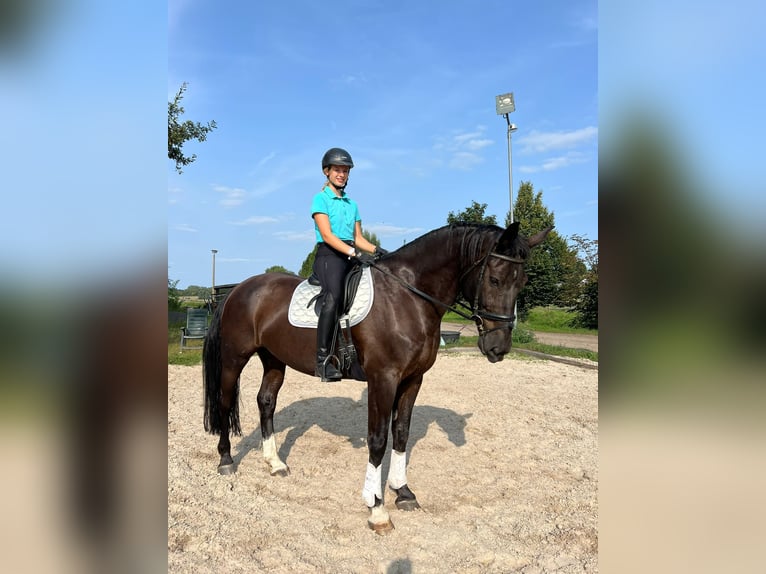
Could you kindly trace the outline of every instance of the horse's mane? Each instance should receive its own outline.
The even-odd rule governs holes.
[[[488,249],[492,247],[499,239],[505,229],[496,225],[466,222],[455,222],[433,230],[417,238],[399,250],[404,250],[416,257],[432,255],[434,239],[438,245],[445,245],[450,241],[456,239],[460,241],[460,254],[472,261],[478,260],[486,254]],[[504,254],[517,258],[527,259],[530,253],[530,248],[526,237],[517,234],[512,244],[510,251],[504,249]]]

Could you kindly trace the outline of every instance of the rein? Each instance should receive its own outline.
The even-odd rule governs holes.
[[[488,329],[484,328],[484,319],[512,324],[516,319],[515,315],[500,315],[480,308],[479,297],[480,289],[489,258],[495,257],[515,263],[523,264],[524,260],[493,252],[494,246],[486,255],[476,261],[462,274],[459,280],[459,284],[462,292],[462,282],[465,277],[477,264],[482,263],[475,297],[469,314],[452,305],[447,304],[418,289],[392,273],[380,267],[374,262],[368,263],[382,273],[396,280],[410,291],[430,302],[445,308],[465,318],[475,322],[480,337],[493,331],[505,328],[504,326]],[[461,304],[464,308],[469,309],[466,305]]]
[[[469,320],[473,320],[473,316],[468,314],[453,306],[445,303],[418,289],[392,273],[380,267],[375,262],[370,262],[369,265],[375,268],[382,273],[396,280],[409,290],[428,301],[441,306]]]

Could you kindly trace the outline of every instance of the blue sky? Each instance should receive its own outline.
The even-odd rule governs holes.
[[[513,91],[517,110],[509,117],[518,128],[512,137],[514,196],[521,181],[531,181],[555,217],[558,233],[598,238],[597,156],[598,152],[597,5],[595,1],[524,3],[491,0],[399,3],[339,1],[329,6],[318,2],[267,3],[238,1],[222,4],[192,0],[170,0],[168,16],[168,100],[187,81],[184,118],[202,122],[215,120],[219,126],[204,143],[189,142],[184,149],[199,156],[180,176],[168,161],[168,274],[181,287],[211,284],[211,249],[216,249],[216,284],[235,283],[277,264],[297,272],[315,242],[309,204],[323,182],[320,163],[325,149],[344,146],[356,160],[347,191],[359,204],[364,228],[376,234],[385,248],[392,249],[446,223],[447,215],[479,201],[503,223],[509,207],[506,119],[496,114],[494,96]]]

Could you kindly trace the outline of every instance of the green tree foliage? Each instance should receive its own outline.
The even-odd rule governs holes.
[[[280,272],[281,273],[294,274],[293,272],[280,265],[275,265],[265,269],[264,273]]]
[[[183,152],[183,145],[192,138],[201,142],[205,141],[208,133],[217,127],[215,121],[211,121],[204,125],[190,120],[182,121],[178,118],[184,114],[184,108],[180,105],[188,84],[184,82],[172,102],[168,102],[168,158],[174,161],[177,172],[181,175],[183,167],[195,161],[196,154],[186,157]]]
[[[542,244],[533,250],[526,265],[526,272],[530,280],[519,296],[517,312],[521,319],[525,319],[531,307],[552,305],[561,306],[573,306],[579,297],[580,286],[586,268],[577,256],[577,252],[553,229]],[[519,222],[521,235],[529,236],[547,227],[555,224],[554,216],[543,203],[542,191],[535,193],[532,182],[521,182],[514,208],[514,219]],[[510,224],[510,211],[506,218],[506,226]]]
[[[381,243],[378,237],[373,233],[363,229],[362,232],[363,237],[369,241],[371,243],[377,246],[381,246]]]
[[[168,276],[168,311],[177,311],[181,310],[181,304],[179,291],[177,288],[178,280],[171,280]]]
[[[211,288],[202,286],[194,285],[189,285],[188,287],[180,292],[181,295],[193,297],[197,297],[203,299],[210,296],[211,292]]]
[[[306,278],[310,277],[313,271],[313,266],[318,246],[318,243],[314,245],[312,250],[303,261],[301,268],[299,272],[299,276]]]
[[[591,240],[579,235],[575,234],[569,237],[574,246],[582,255],[587,269],[584,275],[579,296],[573,308],[577,314],[573,322],[573,326],[598,329],[598,240]]]
[[[485,215],[487,205],[486,203],[480,204],[477,202],[472,200],[472,204],[464,210],[456,214],[450,211],[447,217],[447,224],[451,224],[459,222],[463,222],[483,224],[488,224],[497,225],[496,215]]]

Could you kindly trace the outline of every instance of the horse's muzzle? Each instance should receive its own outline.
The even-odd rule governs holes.
[[[503,360],[504,357],[510,349],[511,345],[510,339],[491,345],[486,341],[491,337],[480,336],[478,344],[479,349],[487,358],[490,363],[496,363]]]

